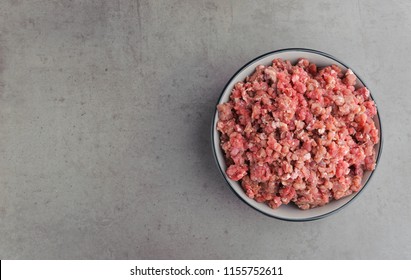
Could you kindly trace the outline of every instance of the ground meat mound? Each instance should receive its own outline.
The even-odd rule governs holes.
[[[356,87],[356,77],[350,69],[345,72],[334,64],[321,69],[306,59],[300,59],[295,66],[288,61],[275,59],[270,66],[259,65],[255,72],[243,82],[238,82],[232,90],[229,101],[217,106],[219,119],[216,127],[221,133],[220,140],[227,166],[226,174],[231,180],[239,181],[247,196],[274,208],[293,202],[301,209],[308,209],[325,205],[334,199],[340,199],[360,190],[364,170],[374,170],[376,156],[374,147],[379,141],[379,134],[372,119],[378,111],[366,87]]]

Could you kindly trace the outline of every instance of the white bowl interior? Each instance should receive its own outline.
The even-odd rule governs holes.
[[[225,178],[235,192],[248,204],[258,210],[270,216],[287,220],[310,220],[319,218],[342,207],[354,198],[359,192],[351,195],[339,200],[335,200],[324,206],[308,210],[301,210],[291,203],[288,205],[282,205],[277,209],[273,209],[263,203],[259,203],[247,196],[241,187],[240,183],[229,179],[225,173],[226,167],[223,152],[219,144],[219,133],[216,128],[218,118],[218,114],[216,110],[213,125],[213,136],[216,158]],[[253,62],[237,73],[226,87],[220,99],[219,103],[223,103],[228,101],[232,89],[235,84],[240,81],[244,81],[245,78],[253,73],[257,65],[270,65],[273,59],[280,58],[284,60],[289,60],[294,64],[300,58],[305,58],[314,63],[318,66],[322,67],[334,64],[340,67],[344,70],[348,69],[336,60],[318,53],[312,52],[305,50],[286,50],[266,55]],[[368,171],[363,174],[362,186],[365,186],[372,172]],[[377,114],[374,118],[375,125],[379,132],[381,138],[380,121]],[[380,150],[381,140],[376,146],[376,158]],[[360,79],[357,79],[357,86],[364,86]]]

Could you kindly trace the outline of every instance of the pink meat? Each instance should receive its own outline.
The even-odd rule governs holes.
[[[367,88],[355,88],[357,78],[351,70],[344,72],[334,64],[321,69],[306,59],[300,59],[294,67],[289,61],[275,59],[270,66],[259,65],[253,74],[235,85],[228,102],[218,105],[219,120],[216,127],[221,133],[221,146],[225,154],[227,166],[226,173],[230,179],[240,182],[247,196],[259,202],[263,202],[273,208],[292,202],[302,209],[308,209],[325,205],[334,199],[340,199],[360,190],[364,171],[374,169],[376,153],[374,147],[379,141],[379,133],[372,119],[378,113]]]

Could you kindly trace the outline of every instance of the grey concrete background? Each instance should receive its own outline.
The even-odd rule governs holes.
[[[11,1],[1,1],[0,9],[0,259],[191,259],[227,258],[322,259],[411,258],[411,212],[410,89],[411,1],[98,1]],[[211,152],[209,131],[214,105],[225,83],[237,69],[251,59],[265,52],[285,47],[302,47],[318,49],[332,54],[346,62],[362,75],[373,91],[383,120],[385,144],[382,160],[371,184],[358,200],[338,214],[319,221],[306,223],[289,223],[265,217],[242,203],[226,186],[215,165]]]

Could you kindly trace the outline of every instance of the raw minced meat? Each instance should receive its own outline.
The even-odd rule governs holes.
[[[374,169],[376,153],[374,147],[379,141],[379,133],[372,119],[377,113],[376,107],[370,96],[368,89],[364,87],[356,88],[356,77],[350,69],[344,72],[336,64],[320,69],[306,59],[300,59],[295,66],[288,61],[275,59],[270,66],[261,65],[243,82],[236,83],[231,93],[229,101],[217,106],[219,119],[216,127],[221,133],[220,140],[227,166],[226,174],[231,180],[239,181],[247,196],[259,202],[263,202],[273,208],[292,202],[302,209],[307,209],[325,205],[334,199],[340,199],[360,190],[364,171]]]

